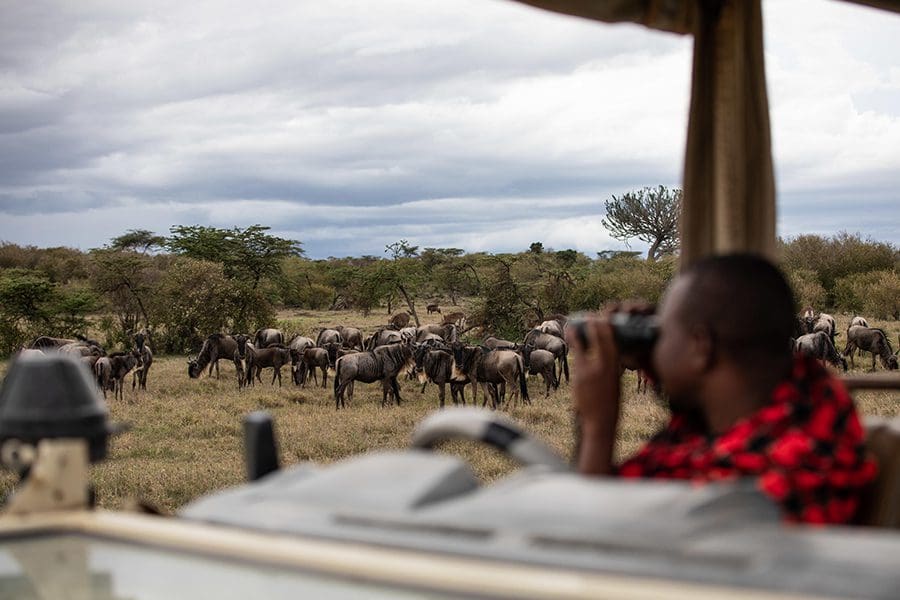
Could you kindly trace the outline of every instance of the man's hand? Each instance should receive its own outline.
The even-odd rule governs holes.
[[[573,351],[573,365],[572,392],[575,409],[580,420],[582,436],[578,457],[579,471],[585,474],[609,474],[612,470],[612,455],[619,412],[621,367],[619,361],[619,353],[614,341],[612,329],[605,317],[614,307],[600,313],[586,316],[584,331],[587,343],[583,345],[572,328],[567,328],[567,342]]]

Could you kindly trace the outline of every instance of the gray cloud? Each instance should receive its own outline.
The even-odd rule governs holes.
[[[690,40],[630,26],[606,26],[542,12],[510,2],[411,1],[296,3],[274,0],[236,6],[214,2],[184,3],[148,1],[131,3],[39,2],[4,4],[0,40],[0,241],[94,247],[132,227],[165,232],[173,225],[199,223],[228,227],[262,223],[303,242],[311,255],[380,254],[384,244],[403,237],[421,246],[457,246],[472,250],[514,250],[534,241],[591,252],[617,246],[599,224],[604,198],[644,185],[677,185],[680,176],[689,89]],[[896,216],[900,134],[900,82],[891,57],[896,53],[900,20],[839,5],[766,2],[767,35],[782,235],[861,228],[884,240],[900,242]],[[816,7],[814,20],[804,32],[792,15]],[[864,48],[868,30],[879,34],[877,43]],[[866,205],[864,219],[846,208]]]

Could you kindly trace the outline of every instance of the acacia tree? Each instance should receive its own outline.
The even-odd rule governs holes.
[[[166,241],[167,248],[174,254],[221,264],[226,278],[236,290],[237,306],[232,325],[239,329],[260,325],[273,314],[271,302],[260,283],[267,279],[271,280],[281,276],[283,259],[289,256],[301,256],[303,252],[300,242],[282,238],[266,233],[270,228],[256,224],[244,229],[239,228],[225,229],[195,225],[191,226],[176,226],[171,228],[172,235]]]
[[[678,248],[678,221],[681,210],[682,198],[682,190],[676,188],[671,190],[662,185],[655,188],[646,187],[640,190],[629,192],[619,197],[614,196],[605,202],[606,215],[601,222],[614,238],[624,241],[635,237],[651,244],[646,259],[654,261],[664,254],[674,253]]]

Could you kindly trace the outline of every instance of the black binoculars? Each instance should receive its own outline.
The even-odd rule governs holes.
[[[621,354],[644,358],[650,355],[659,335],[659,323],[656,315],[649,315],[620,312],[612,314],[609,318],[609,322],[612,328],[615,342]],[[586,330],[586,317],[582,315],[574,315],[567,323],[573,329],[579,341],[586,349],[589,345]]]

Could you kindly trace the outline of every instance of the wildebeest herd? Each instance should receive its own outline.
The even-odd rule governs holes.
[[[227,360],[234,364],[238,389],[262,382],[262,370],[272,368],[271,384],[282,384],[282,367],[288,367],[293,385],[307,387],[310,382],[327,390],[329,373],[333,374],[333,397],[337,410],[352,402],[355,382],[381,383],[382,405],[399,404],[402,399],[398,378],[418,379],[423,393],[428,382],[438,386],[440,407],[444,406],[448,384],[453,404],[466,404],[465,387],[470,384],[473,405],[481,388],[482,404],[497,408],[521,402],[531,404],[526,378],[530,375],[542,377],[546,397],[560,385],[560,378],[569,379],[568,347],[563,337],[567,321],[564,315],[553,315],[525,333],[521,341],[504,340],[490,335],[473,345],[460,340],[459,331],[466,321],[462,312],[446,314],[439,323],[409,326],[409,312],[400,312],[366,336],[360,328],[340,325],[319,330],[314,338],[296,334],[286,341],[283,332],[276,328],[262,328],[251,334],[212,333],[206,338],[196,358],[188,358],[188,377],[197,379],[205,370],[219,378],[219,360]],[[870,327],[865,317],[855,316],[845,332],[839,332],[833,316],[806,308],[797,320],[797,336],[790,341],[794,350],[846,371],[857,353],[869,352],[873,372],[878,361],[887,370],[897,370],[899,350],[896,354],[884,329]],[[74,338],[38,337],[22,354],[53,351],[76,357],[90,369],[104,395],[112,390],[116,399],[124,398],[125,379],[132,374],[132,388],[146,389],[148,372],[154,360],[144,332],[134,335],[134,348],[108,354],[100,343],[82,336]],[[843,334],[847,338],[842,352],[838,352],[836,339]],[[428,311],[441,314],[437,306]]]
[[[883,329],[870,327],[866,319],[860,316],[853,317],[846,332],[846,344],[842,352],[838,354],[836,340],[841,333],[837,331],[835,318],[828,314],[816,312],[808,306],[798,318],[797,326],[798,336],[792,341],[795,352],[816,358],[847,371],[848,365],[845,357],[849,356],[852,364],[857,351],[870,353],[872,358],[871,371],[876,370],[876,359],[880,360],[883,367],[888,370],[898,370],[898,358],[891,346],[888,336]]]
[[[153,360],[153,354],[146,342],[146,336],[142,331],[134,336],[135,347],[128,351],[115,352],[107,354],[105,349],[99,342],[80,336],[72,339],[41,336],[35,339],[27,349],[23,349],[20,354],[56,352],[75,357],[88,367],[95,376],[98,385],[105,398],[108,391],[113,391],[115,399],[124,399],[124,382],[128,375],[132,374],[132,388],[146,389],[147,375]]]
[[[482,406],[501,407],[508,404],[531,403],[526,380],[529,374],[542,376],[546,395],[559,386],[558,370],[568,380],[568,348],[563,338],[566,317],[558,315],[528,332],[522,342],[511,342],[490,336],[480,344],[466,344],[459,339],[459,328],[466,321],[463,312],[449,313],[438,323],[410,327],[408,312],[394,314],[386,324],[365,335],[360,328],[341,325],[320,329],[314,338],[296,334],[286,341],[282,332],[274,328],[259,329],[253,335],[213,333],[207,337],[196,358],[189,358],[188,373],[191,378],[199,377],[204,370],[218,373],[218,361],[224,359],[234,363],[238,387],[243,388],[262,381],[263,369],[273,368],[271,384],[280,383],[282,367],[289,367],[294,385],[306,387],[310,381],[327,389],[329,373],[333,373],[333,397],[337,410],[352,402],[355,382],[381,383],[382,405],[400,404],[402,399],[398,378],[417,379],[424,387],[430,382],[438,386],[440,406],[444,406],[448,383],[454,404],[466,404],[465,386],[471,385],[472,402],[476,403],[479,387],[482,395]]]

